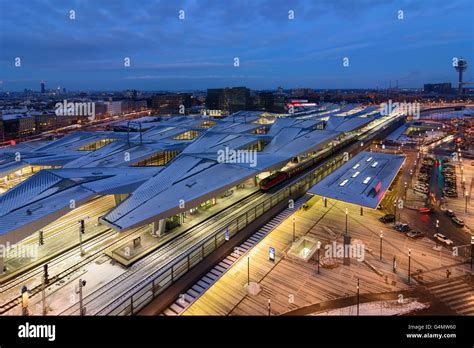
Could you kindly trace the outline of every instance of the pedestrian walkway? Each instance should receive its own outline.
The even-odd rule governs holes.
[[[300,208],[311,196],[304,196],[295,202],[293,208],[288,208],[283,211],[273,218],[243,243],[240,246],[236,247],[232,253],[215,266],[205,275],[185,292],[178,297],[173,304],[163,311],[163,314],[167,316],[173,316],[180,315],[193,303],[212,285],[226,272],[230,269],[233,264],[244,256],[267,235],[283,222],[286,218],[292,214],[295,210]]]
[[[452,309],[461,315],[474,315],[474,290],[472,277],[468,276],[466,277],[462,277],[441,282],[442,283],[437,282],[432,284],[427,285],[428,291],[445,303]]]
[[[270,314],[278,315],[311,305],[341,298],[354,296],[357,292],[357,281],[360,280],[360,295],[408,290],[419,285],[419,279],[423,278],[423,282],[438,281],[444,277],[446,268],[451,270],[453,278],[465,274],[467,267],[459,264],[463,259],[453,255],[448,248],[434,249],[435,242],[427,238],[413,240],[377,220],[383,213],[379,211],[368,209],[361,216],[359,207],[347,203],[327,200],[327,206],[319,196],[315,196],[306,203],[310,208],[306,210],[300,209],[274,229],[249,252],[250,266],[248,271],[246,258],[238,260],[183,312],[182,315],[268,315],[268,300],[271,300]],[[307,262],[286,256],[292,244],[294,231],[296,235],[296,244],[304,236],[321,242],[321,256],[331,262],[333,249],[342,246],[344,232],[346,227],[355,247],[363,245],[364,255],[352,254],[351,265],[344,265],[341,257],[335,256],[335,263],[322,263],[319,271],[317,251]],[[250,281],[260,284],[261,291],[256,295],[250,295],[246,288],[250,276]],[[269,261],[268,252],[270,247],[276,248],[276,262]],[[408,273],[412,274],[410,285],[408,278]],[[379,236],[383,229],[383,242]],[[423,272],[421,276],[416,276],[417,272]],[[411,249],[411,260],[408,254]]]

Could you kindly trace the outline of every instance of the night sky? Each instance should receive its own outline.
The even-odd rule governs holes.
[[[470,63],[465,80],[474,81],[474,0],[379,1],[375,0],[248,0],[196,0],[192,1],[98,0],[70,1],[0,0],[0,78],[3,82],[3,90],[39,89],[40,80],[45,80],[47,88],[65,87],[69,90],[187,90],[231,86],[245,86],[255,89],[265,89],[305,87],[318,88],[385,88],[398,82],[400,87],[419,87],[428,82],[457,82],[452,62],[453,57],[464,57]],[[124,57],[130,57],[131,67],[124,67]],[[21,57],[21,67],[15,67],[15,57]],[[343,57],[349,57],[349,67],[343,67]],[[234,67],[234,57],[240,58],[240,67]],[[179,10],[184,10],[185,20],[179,20]],[[404,19],[398,20],[398,10],[403,10]],[[71,9],[75,11],[75,20],[69,19]],[[294,12],[294,20],[288,18],[290,9]]]

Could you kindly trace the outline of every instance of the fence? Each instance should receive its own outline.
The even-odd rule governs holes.
[[[224,229],[221,229],[212,234],[189,250],[185,255],[182,255],[153,275],[142,286],[113,307],[105,312],[100,312],[101,315],[133,315],[143,308],[175,282],[178,279],[185,274],[210,254],[226,242],[225,237],[227,231],[230,238],[254,221],[264,213],[284,200],[304,189],[312,186],[322,179],[322,174],[328,170],[333,170],[340,166],[343,162],[343,156],[340,156],[323,165],[322,165],[308,173],[302,177],[295,180],[286,187],[273,194],[261,202],[248,209],[243,213],[229,222]]]

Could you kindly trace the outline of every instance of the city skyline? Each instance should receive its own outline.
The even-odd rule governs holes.
[[[216,1],[140,2],[121,1],[75,2],[36,1],[32,3],[24,1],[11,2],[1,1],[0,21],[4,24],[0,39],[2,45],[0,78],[4,91],[40,90],[40,81],[45,80],[47,89],[65,88],[69,90],[194,90],[230,86],[246,86],[253,89],[274,89],[280,85],[285,88],[348,89],[383,88],[398,86],[402,88],[421,88],[424,83],[450,82],[455,86],[458,79],[451,62],[454,56],[472,60],[472,42],[474,31],[469,18],[474,4],[464,0],[450,2],[436,1],[405,2],[355,1],[346,0],[336,4],[329,1],[314,3],[308,1],[280,2],[259,1],[220,3]],[[464,81],[473,81],[472,74],[468,68]],[[124,66],[125,59],[130,57],[130,66]],[[16,66],[16,58],[20,58],[20,66]]]

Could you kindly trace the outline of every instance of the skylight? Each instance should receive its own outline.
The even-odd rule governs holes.
[[[357,177],[360,173],[358,170],[357,172],[355,172],[352,176],[353,178]]]
[[[345,185],[348,181],[348,179],[346,179],[340,183],[339,186],[344,187],[342,186],[346,186]]]
[[[371,177],[367,177],[363,182],[364,184],[368,184],[371,179]]]
[[[352,169],[356,169],[361,165],[358,163],[352,167]]]

